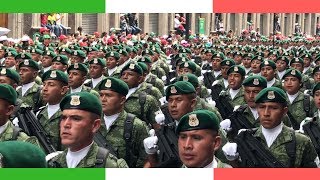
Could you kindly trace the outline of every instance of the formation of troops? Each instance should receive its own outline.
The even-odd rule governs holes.
[[[62,44],[51,39],[50,35],[46,34],[40,37],[40,43],[30,43],[23,41],[17,44],[11,43],[2,37],[0,43],[0,167],[51,167],[55,168],[98,167],[130,168],[141,167],[190,167],[205,168],[256,167],[318,167],[320,151],[320,110],[320,53],[319,40],[306,38],[298,35],[282,40],[263,39],[254,41],[237,37],[230,38],[224,37],[197,38],[193,37],[187,41],[173,37],[167,38],[151,36],[139,39],[129,36],[120,39],[116,34],[110,34],[107,45],[96,36],[88,36],[89,41],[86,47],[75,39]]]

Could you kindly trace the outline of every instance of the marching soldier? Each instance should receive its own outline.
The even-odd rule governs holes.
[[[102,80],[106,78],[105,77],[103,74],[104,72],[104,68],[106,65],[105,59],[99,58],[93,58],[89,63],[89,74],[91,79],[86,82],[85,81],[85,85],[93,89],[94,90],[98,91],[98,88]]]
[[[268,60],[266,60],[262,62],[260,66],[261,70],[261,75],[267,79],[267,87],[271,87],[272,86],[280,88],[282,88],[282,83],[274,77],[276,77],[276,63],[275,65],[274,61]]]

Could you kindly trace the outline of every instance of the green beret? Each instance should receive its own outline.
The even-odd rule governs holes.
[[[142,69],[144,73],[147,72],[148,68],[147,64],[144,62],[137,62],[137,63]]]
[[[63,98],[60,104],[60,108],[62,112],[63,110],[68,109],[77,109],[86,111],[94,113],[100,116],[101,116],[102,112],[102,106],[100,100],[97,96],[92,94],[88,92],[77,92],[79,93],[75,93],[69,94]]]
[[[17,141],[3,141],[5,142],[0,142],[0,167],[9,168],[47,168],[46,155],[41,148],[37,147],[37,146],[27,142]]]
[[[15,57],[16,61],[18,59],[32,59],[32,57],[30,53],[21,53],[16,56]]]
[[[121,59],[120,58],[120,56],[118,52],[112,51],[110,52],[108,52],[105,57],[108,58],[109,57],[113,57],[117,60]]]
[[[169,85],[166,90],[166,99],[167,99],[172,95],[178,95],[189,94],[196,93],[196,91],[194,87],[190,82],[184,81],[178,81],[173,84]]]
[[[141,75],[143,74],[143,70],[137,63],[131,62],[132,63],[128,63],[126,66],[125,65],[121,71],[121,76],[122,74],[125,70],[129,70],[128,69],[137,73]]]
[[[316,83],[316,84],[313,88],[312,93],[314,97],[316,91],[319,90],[320,90],[320,82]]]
[[[187,68],[192,70],[192,72],[196,72],[196,64],[194,62],[190,61],[185,61],[187,62],[182,62],[179,66],[179,68]]]
[[[125,50],[121,49],[117,52],[120,54],[126,56],[128,56],[128,52]]]
[[[195,88],[197,88],[199,85],[199,81],[197,77],[198,76],[193,75],[195,74],[188,73],[184,75],[183,75],[179,77],[178,76],[178,81],[186,81],[191,83],[194,87]]]
[[[262,62],[263,62],[264,58],[265,57],[261,56],[258,55],[253,57],[251,62],[255,60]]]
[[[100,85],[99,86],[99,91],[104,90],[110,90],[118,93],[124,96],[126,96],[128,94],[129,88],[127,84],[122,80],[117,78],[111,77],[107,77],[106,79],[102,80]]]
[[[290,65],[293,63],[299,63],[303,65],[304,65],[304,62],[302,58],[296,57],[294,58],[290,61]]]
[[[43,51],[49,51],[54,52],[55,51],[54,48],[49,46],[50,47],[45,47],[44,46]]]
[[[43,56],[48,56],[53,58],[57,56],[56,55],[53,51],[43,51],[43,55],[42,53]]]
[[[72,54],[72,50],[68,48],[59,48],[58,52],[61,53],[61,52],[65,52],[69,54]]]
[[[315,59],[315,63],[316,62],[320,60],[320,54],[318,54]]]
[[[81,58],[86,58],[86,54],[81,50],[74,50],[72,53],[73,56],[77,56]]]
[[[19,54],[15,51],[7,51],[4,56],[5,57],[12,56],[10,57],[15,57]]]
[[[20,77],[18,73],[16,73],[18,72],[12,69],[0,68],[0,76],[5,76],[13,80],[17,83],[21,82],[20,81]]]
[[[142,56],[148,55],[152,55],[150,56],[154,55],[154,52],[151,50],[147,49],[142,52]]]
[[[270,60],[265,60],[260,64],[260,68],[264,67],[265,66],[270,66],[274,69],[276,69],[276,65],[274,61]]]
[[[221,62],[221,66],[227,66],[231,67],[231,66],[235,65],[235,63],[233,59],[228,59],[230,58],[226,59],[222,61]]]
[[[24,67],[30,67],[36,70],[39,70],[39,66],[37,62],[33,60],[29,59],[27,59],[23,60],[21,63],[20,61],[19,68]]]
[[[257,103],[270,102],[275,102],[285,104],[287,104],[286,96],[284,91],[282,89],[275,87],[268,87],[270,88],[266,88],[259,92],[255,99],[256,104]]]
[[[312,72],[312,75],[316,74],[315,73],[320,71],[320,66],[316,66],[316,68],[315,66]]]
[[[85,74],[89,73],[88,72],[88,69],[86,65],[82,63],[75,63],[71,65],[70,65],[68,69],[67,70],[68,74],[70,70],[79,70],[86,73]]]
[[[47,35],[43,35],[43,39],[51,39],[51,36],[46,34]]]
[[[223,60],[225,58],[224,54],[220,52],[217,52],[213,54],[211,58],[211,59],[216,58],[221,58]]]
[[[84,48],[87,52],[91,52],[100,51],[95,47],[84,47]]]
[[[253,75],[248,77],[243,81],[242,85],[243,83],[243,86],[255,87],[259,87],[266,88],[267,86],[267,81],[265,77],[258,75]]]
[[[208,129],[216,131],[219,131],[220,126],[219,123],[219,119],[216,114],[208,110],[197,110],[190,113],[186,114],[182,117],[181,118],[176,129],[176,134],[179,134],[180,132],[196,130]]]
[[[30,52],[31,53],[35,53],[39,55],[42,55],[43,53],[43,51],[42,50],[33,48]]]
[[[104,67],[106,66],[106,60],[101,58],[96,58],[92,59],[89,63],[90,64],[96,64],[100,65]]]
[[[300,82],[302,78],[302,75],[300,71],[292,68],[290,68],[286,70],[284,76],[283,74],[283,78],[281,79],[285,79],[285,77],[290,76],[291,76],[295,77],[299,79]]]
[[[60,70],[50,70],[46,72],[42,75],[42,80],[43,82],[47,80],[55,80],[68,84],[68,75]]]
[[[55,57],[54,57],[52,61],[53,62],[59,62],[65,65],[68,65],[68,57],[65,55],[59,55]]]
[[[285,61],[288,66],[289,62],[289,57],[287,56],[279,56],[276,60],[276,62],[279,60]]]
[[[252,61],[253,55],[252,53],[245,53],[243,56],[243,58],[250,58]]]
[[[240,65],[235,65],[233,66],[232,66],[228,69],[227,74],[228,75],[232,73],[238,73],[242,76],[244,77],[246,73],[245,74],[245,69]]]
[[[237,56],[241,56],[242,57],[243,56],[241,52],[237,51],[233,53],[233,57]]]
[[[307,58],[312,59],[312,56],[308,53],[306,52],[304,53],[300,56],[303,60],[303,58]]]
[[[17,97],[17,93],[13,87],[7,84],[0,84],[0,99],[4,99],[5,100],[9,103],[13,105],[17,104],[16,103]]]
[[[109,47],[104,46],[106,47],[102,47],[102,51],[105,53],[107,53],[111,51],[111,48]]]
[[[152,63],[152,60],[149,58],[151,57],[145,56],[141,58],[139,58],[137,62],[151,63]]]

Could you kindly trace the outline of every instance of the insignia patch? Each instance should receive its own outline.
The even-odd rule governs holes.
[[[45,54],[50,55],[50,52],[49,51]]]
[[[4,158],[2,154],[0,152],[0,168],[3,168],[4,167],[3,160]]]
[[[176,86],[172,86],[170,90],[171,93],[173,94],[177,93],[177,91],[175,87]]]
[[[122,52],[122,50],[119,50],[120,55]],[[111,56],[113,56],[112,54]]]
[[[237,71],[235,72],[239,71],[238,67],[236,67],[238,66],[234,67],[234,71]]]
[[[56,71],[51,71],[50,77],[52,78],[56,78],[57,76]]]
[[[185,62],[184,65],[184,67],[189,67],[189,66],[188,62]]]
[[[259,85],[259,80],[258,79],[254,79],[253,82],[254,85]]]
[[[80,96],[74,95],[72,96],[71,97],[70,105],[75,106],[81,105],[80,104]]]
[[[21,58],[25,58],[25,54],[21,54]]]
[[[291,73],[291,75],[296,75],[296,71],[294,70],[292,70]]]
[[[31,52],[34,53],[36,52],[34,48]]]
[[[109,79],[108,79],[105,84],[105,87],[110,88],[112,84],[111,80]]]
[[[226,61],[226,65],[230,65],[230,61]]]
[[[98,59],[95,58],[93,62],[94,64],[98,64]]]
[[[27,66],[29,65],[29,60],[24,60],[24,65],[28,65]]]
[[[0,73],[2,75],[6,75],[6,70],[7,69],[3,68]]]
[[[12,56],[12,53],[10,52],[8,52],[8,56]]]
[[[74,63],[74,68],[77,69],[79,68],[79,64],[78,63]]]
[[[218,52],[217,57],[220,57],[220,54]]]
[[[269,65],[269,62],[267,61],[264,62],[265,65]]]
[[[60,56],[58,56],[57,59],[59,62],[61,60]]]
[[[183,81],[188,81],[188,76],[183,76]]]
[[[77,55],[78,54],[76,50],[74,53],[74,55]]]
[[[65,49],[63,47],[62,52],[65,52]]]
[[[88,51],[92,51],[92,48],[89,48]]]
[[[114,56],[114,53],[112,52],[111,51],[110,56]]]
[[[129,67],[129,69],[133,69],[132,70],[135,68],[135,64],[130,64]]]
[[[196,114],[190,114],[189,117],[189,126],[194,127],[199,125],[199,120],[197,118]]]
[[[268,91],[268,93],[267,98],[271,100],[276,98],[275,97],[274,91]]]

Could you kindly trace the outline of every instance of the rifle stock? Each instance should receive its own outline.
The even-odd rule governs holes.
[[[303,125],[303,129],[306,135],[307,134],[309,136],[318,155],[319,157],[320,155],[320,129],[319,125],[314,121],[316,120],[314,117],[312,121],[307,123]]]

